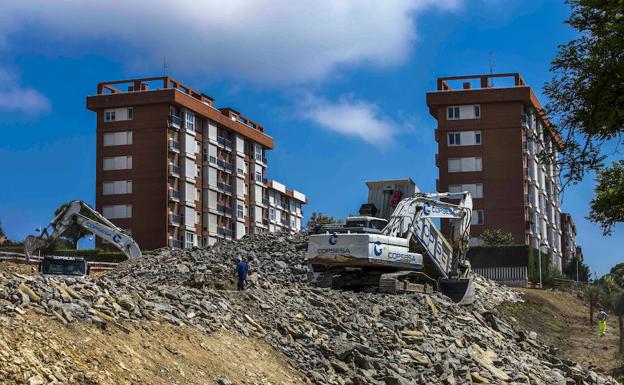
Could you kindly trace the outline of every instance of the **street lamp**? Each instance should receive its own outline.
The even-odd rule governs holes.
[[[541,241],[541,239],[539,241],[538,250],[538,254],[539,274],[539,288],[541,289],[543,288],[542,281],[542,271],[541,252],[541,248],[544,246],[548,246],[547,244]]]

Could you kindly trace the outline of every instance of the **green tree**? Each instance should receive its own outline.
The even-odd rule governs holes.
[[[323,214],[319,212],[313,212],[310,217],[307,223],[307,229],[310,230],[314,229],[315,226],[327,224],[337,223],[339,221],[333,217]]]
[[[619,222],[624,222],[624,159],[614,163],[610,167],[602,169],[597,174],[597,184],[595,190],[595,197],[591,202],[591,211],[589,217],[591,221],[598,223],[601,227],[604,235],[610,235],[615,224]]]
[[[578,274],[578,281],[583,282],[588,282],[590,277],[590,268],[585,263],[581,261],[576,257],[573,257],[568,263],[563,266],[562,271],[564,275],[568,278],[573,280],[577,280],[577,272]]]
[[[590,219],[600,223],[605,233],[610,233],[614,223],[622,221],[622,209],[624,202],[624,183],[612,184],[616,177],[611,174],[622,175],[622,165],[615,164],[603,170],[606,155],[605,144],[621,142],[624,131],[624,1],[568,0],[572,13],[566,22],[578,32],[579,37],[560,47],[558,53],[552,63],[553,79],[544,86],[544,91],[549,100],[546,111],[550,119],[556,122],[556,128],[561,138],[560,156],[558,161],[562,167],[562,175],[566,180],[566,184],[579,182],[590,172],[599,171],[604,177],[598,184],[597,193],[602,195],[592,205]],[[549,161],[555,160],[554,154],[542,153],[542,160]]]
[[[511,233],[504,231],[500,229],[488,229],[483,231],[480,236],[483,241],[485,246],[500,246],[509,245],[513,244],[513,237]]]

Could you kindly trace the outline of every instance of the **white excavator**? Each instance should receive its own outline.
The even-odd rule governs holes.
[[[126,233],[84,202],[79,200],[75,200],[66,204],[46,228],[42,229],[39,236],[30,235],[25,239],[24,248],[26,258],[30,259],[41,250],[51,246],[54,241],[61,237],[72,239],[75,243],[84,231],[95,235],[112,244],[125,254],[129,259],[140,258],[142,254],[138,244]],[[53,256],[44,256],[40,266],[40,271],[45,275],[80,276],[88,275],[88,264],[83,257]]]
[[[309,239],[307,255],[311,282],[321,287],[392,293],[405,293],[438,290],[458,304],[469,304],[476,300],[470,265],[466,258],[468,248],[472,210],[472,199],[469,192],[455,193],[418,193],[399,202],[388,220],[366,216],[349,217],[344,225],[333,225],[321,226]],[[432,220],[436,218],[450,219],[451,223],[450,241],[446,239]],[[458,204],[449,203],[439,199],[460,199]]]

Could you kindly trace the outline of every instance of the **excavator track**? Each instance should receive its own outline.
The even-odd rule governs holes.
[[[425,293],[432,292],[436,282],[421,272],[407,271],[400,271],[398,272],[382,274],[379,281],[379,291],[382,293],[392,294],[415,293]]]

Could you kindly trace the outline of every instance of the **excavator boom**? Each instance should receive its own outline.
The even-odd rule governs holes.
[[[76,241],[79,233],[78,229],[84,230],[95,235],[112,244],[125,254],[129,259],[140,258],[142,255],[138,244],[126,233],[84,202],[79,200],[68,202],[44,230],[43,228],[39,236],[28,236],[24,243],[24,249],[27,259],[31,258],[37,252],[50,246],[57,239],[63,236],[72,238]],[[54,261],[57,265],[70,263],[63,262],[68,259],[58,258]],[[44,263],[43,266],[52,265]]]

